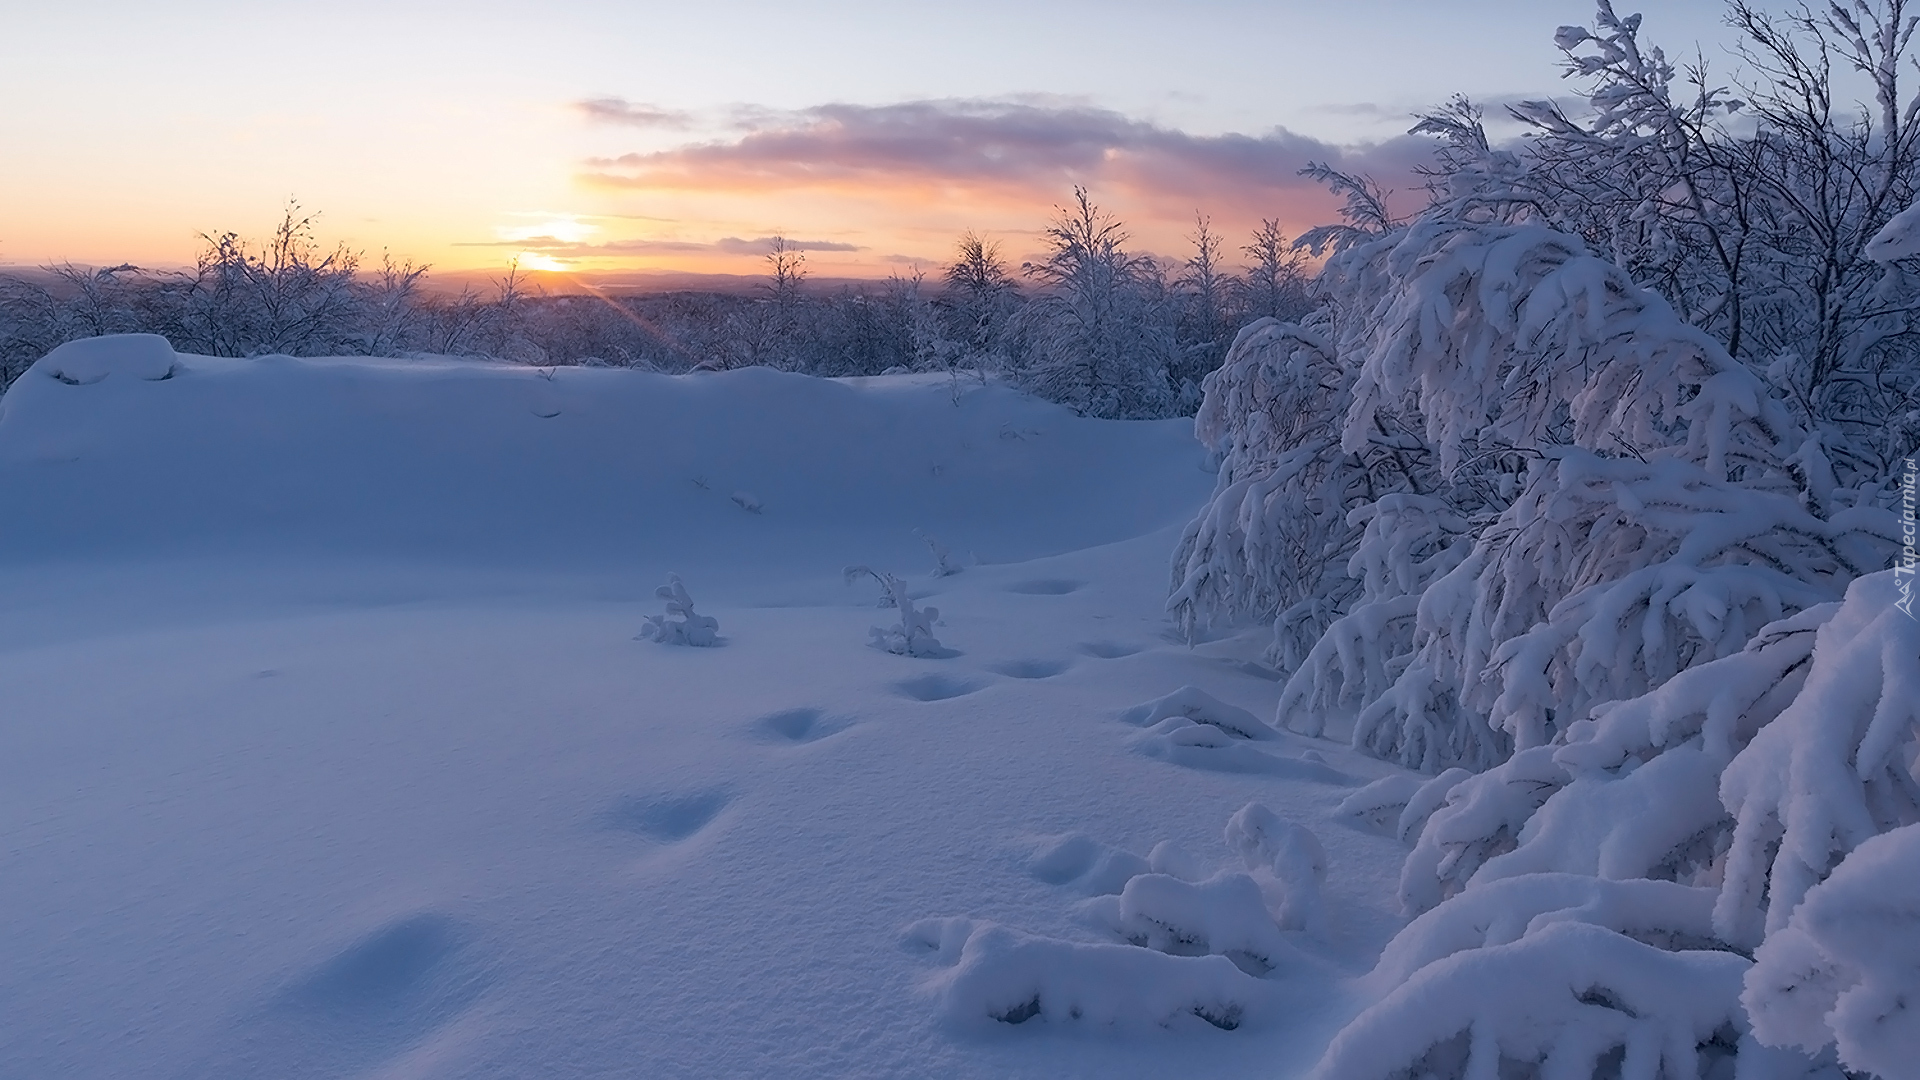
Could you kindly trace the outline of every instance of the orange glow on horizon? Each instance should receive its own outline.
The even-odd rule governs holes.
[[[551,256],[531,251],[521,251],[514,259],[514,263],[522,269],[551,273],[564,273],[574,269],[567,263]]]

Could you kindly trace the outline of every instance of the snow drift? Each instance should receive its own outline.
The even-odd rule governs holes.
[[[1184,421],[1129,425],[1084,419],[1011,390],[930,377],[826,380],[759,369],[673,376],[598,368],[543,369],[471,361],[180,357],[152,334],[73,341],[34,365],[0,401],[0,555],[10,560],[259,554],[471,563],[562,572],[635,568],[651,578],[721,566],[729,576],[802,566],[825,578],[851,560],[917,568],[927,557],[913,530],[921,527],[990,562],[1025,559],[1143,534],[1186,516],[1205,477]],[[1117,499],[1090,478],[1131,476],[1130,493]],[[730,493],[753,491],[762,511],[749,515]]]

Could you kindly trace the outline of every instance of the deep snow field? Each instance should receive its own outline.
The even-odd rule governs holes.
[[[1401,923],[1392,898],[1403,846],[1331,815],[1354,787],[1391,769],[1318,739],[1188,720],[1127,711],[1189,685],[1265,719],[1279,687],[1256,662],[1265,631],[1188,647],[1164,615],[1168,555],[1213,482],[1189,423],[1090,421],[1003,388],[921,376],[832,381],[754,370],[684,376],[444,362],[176,357],[156,338],[71,345],[24,376],[0,405],[0,1077],[1293,1077],[1305,1071],[1358,1004],[1348,988]],[[1251,801],[1311,830],[1327,855],[1322,933],[1263,928],[1232,960],[1141,937],[1142,877],[1215,922],[1217,941],[1246,930],[1227,886],[1182,888],[1243,867],[1225,827]],[[943,659],[892,655],[868,644],[868,629],[894,621],[873,579],[844,580],[849,563],[899,573],[938,612]],[[694,649],[635,639],[670,571],[720,624],[719,646]],[[935,536],[970,566],[943,578],[915,529]]]

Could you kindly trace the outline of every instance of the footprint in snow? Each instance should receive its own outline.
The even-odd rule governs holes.
[[[604,815],[607,827],[636,834],[659,843],[675,843],[687,840],[708,827],[732,800],[730,793],[715,789],[625,799],[613,807]]]
[[[984,688],[985,683],[944,675],[927,675],[901,681],[893,685],[896,692],[909,699],[924,702],[940,701],[967,695]]]
[[[185,1076],[254,1076],[360,1075],[379,1071],[382,1063],[400,1057],[462,1014],[479,999],[487,984],[487,969],[470,926],[438,912],[416,912],[372,930],[299,973],[230,1031],[223,1033]]]
[[[991,665],[989,669],[999,674],[1014,678],[1031,680],[1044,679],[1060,674],[1068,669],[1070,665],[1065,661],[1026,659]]]
[[[762,740],[788,744],[801,744],[816,741],[845,729],[848,725],[847,721],[827,716],[822,709],[808,707],[784,710],[767,715],[754,722],[753,728]]]

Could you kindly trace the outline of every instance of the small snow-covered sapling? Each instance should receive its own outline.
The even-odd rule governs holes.
[[[679,574],[669,574],[668,583],[656,589],[655,595],[667,602],[665,615],[648,615],[639,636],[666,644],[706,647],[717,644],[719,624],[716,618],[695,614],[692,601]]]
[[[914,534],[926,543],[937,561],[933,576],[938,577],[950,576],[960,573],[964,566],[955,560],[950,550],[935,537],[921,530],[916,529]]]
[[[899,625],[884,628],[872,627],[870,633],[870,644],[894,654],[921,657],[941,656],[946,651],[932,632],[932,626],[939,616],[939,610],[932,606],[916,609],[903,580],[891,573],[883,574],[863,565],[846,567],[845,576],[849,583],[862,574],[869,575],[879,582],[887,597],[900,614]]]

